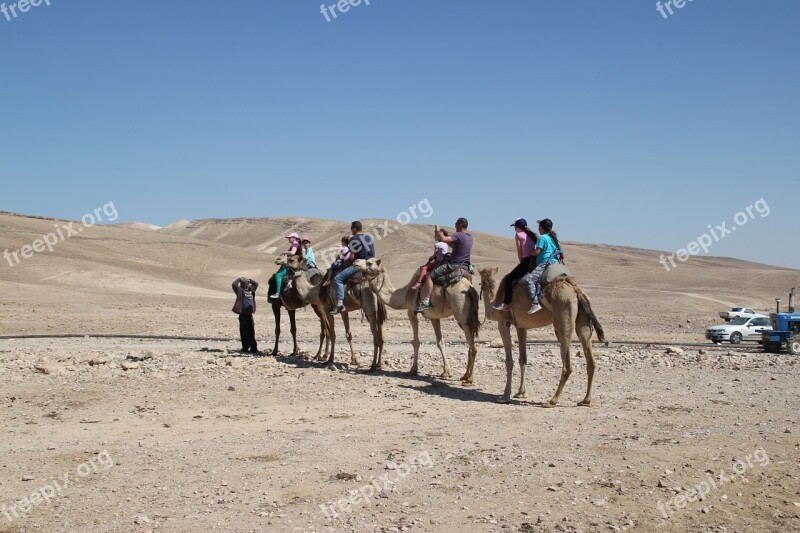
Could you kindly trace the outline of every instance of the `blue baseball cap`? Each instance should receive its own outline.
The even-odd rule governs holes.
[[[515,222],[510,225],[510,226],[524,228],[528,226],[527,222],[525,218],[518,218]]]

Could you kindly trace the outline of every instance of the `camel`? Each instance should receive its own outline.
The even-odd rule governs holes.
[[[499,311],[492,308],[492,302],[496,294],[503,294],[505,277],[497,287],[497,267],[481,269],[481,297],[485,299],[485,318],[497,321],[505,350],[507,379],[504,394],[498,401],[502,403],[510,403],[513,369],[512,344],[510,330],[512,324],[516,327],[519,346],[519,363],[521,374],[521,384],[515,398],[526,398],[525,373],[527,361],[527,330],[552,325],[559,343],[562,361],[562,370],[559,384],[555,394],[545,407],[555,407],[566,383],[573,370],[570,351],[573,331],[578,335],[587,364],[587,395],[577,406],[591,406],[591,391],[596,364],[592,349],[592,328],[596,329],[599,342],[605,342],[604,332],[592,309],[588,297],[577,284],[573,277],[565,276],[557,278],[544,288],[541,300],[542,309],[532,315],[526,314],[532,302],[525,281],[518,283],[514,290],[511,310]]]
[[[374,352],[370,371],[375,371],[382,368],[382,357],[384,345],[383,330],[383,325],[386,319],[386,310],[384,304],[373,295],[366,287],[358,286],[352,291],[347,291],[345,298],[345,310],[341,315],[351,353],[351,365],[357,367],[359,363],[353,347],[349,321],[349,312],[361,309],[370,325],[373,338]],[[313,305],[326,317],[327,331],[330,342],[330,355],[326,362],[327,367],[332,367],[334,363],[336,334],[334,317],[329,314],[335,308],[335,288],[332,282],[327,288],[321,285],[314,285],[303,275],[296,275],[308,269],[307,263],[304,258],[297,256],[287,257],[286,266],[295,273],[294,284],[302,300]]]
[[[467,369],[461,380],[465,385],[473,385],[473,373],[477,350],[475,343],[480,325],[478,315],[479,295],[466,278],[446,288],[436,287],[431,297],[432,307],[424,312],[424,316],[430,320],[436,336],[436,343],[443,360],[443,377],[451,377],[451,371],[444,350],[440,320],[453,315],[464,332],[469,349]],[[374,258],[356,266],[368,279],[370,288],[384,304],[394,309],[405,309],[412,327],[414,353],[412,367],[408,375],[418,375],[419,343],[419,320],[414,310],[417,304],[418,291],[411,288],[419,276],[419,270],[407,285],[399,289],[394,288],[382,264],[381,259]]]
[[[307,304],[299,295],[294,283],[283,283],[279,300],[269,299],[275,320],[275,343],[272,353],[273,357],[279,355],[279,342],[281,331],[281,307],[286,308],[290,321],[290,329],[293,340],[293,347],[292,356],[299,356],[296,332],[296,310],[304,308]],[[322,358],[323,342],[325,342],[325,358],[327,359],[329,348],[326,319],[316,307],[311,307],[320,320],[320,343],[315,359],[319,360]],[[310,282],[315,285],[321,283],[323,274],[317,271],[312,274]],[[273,274],[269,281],[269,294],[273,294],[275,290],[275,279]],[[286,256],[282,255],[276,258],[275,265],[284,266],[286,262]]]

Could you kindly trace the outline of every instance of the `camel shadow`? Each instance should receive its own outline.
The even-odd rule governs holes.
[[[411,385],[399,384],[400,388],[412,390],[422,393],[460,401],[478,402],[485,403],[497,403],[497,395],[467,387],[461,386],[455,386],[439,379],[429,378],[426,385]]]

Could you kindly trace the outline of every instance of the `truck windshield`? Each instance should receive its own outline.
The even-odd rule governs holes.
[[[737,326],[746,324],[750,319],[751,318],[745,317],[736,317],[729,322],[729,325],[735,325]]]

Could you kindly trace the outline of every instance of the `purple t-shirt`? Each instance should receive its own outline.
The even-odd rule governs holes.
[[[290,256],[294,255],[298,256],[302,254],[300,250],[301,246],[299,242],[295,242],[293,243],[292,243],[288,251],[287,252]]]
[[[452,250],[450,262],[452,264],[458,264],[470,262],[471,258],[471,252],[473,244],[473,238],[470,233],[462,232],[456,232],[451,235],[452,243]]]

